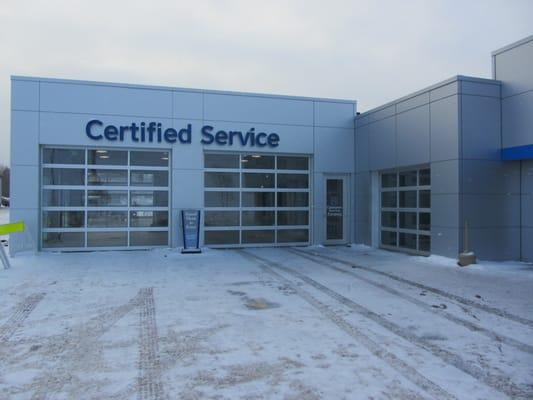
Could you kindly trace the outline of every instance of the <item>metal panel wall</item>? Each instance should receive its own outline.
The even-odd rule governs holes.
[[[459,78],[453,78],[363,114],[356,118],[356,166],[355,205],[356,242],[371,245],[373,235],[378,229],[377,222],[380,218],[373,218],[376,223],[372,224],[372,193],[379,189],[372,187],[371,174],[377,171],[429,164],[431,170],[432,236],[431,253],[455,257],[459,247],[459,186],[458,161],[460,156],[459,147]]]
[[[510,179],[511,167],[503,165],[499,158],[501,140],[500,133],[500,82],[491,80],[459,76],[383,106],[360,116],[356,120],[356,182],[361,183],[356,185],[356,242],[370,244],[373,230],[378,229],[370,223],[371,193],[369,173],[381,170],[429,164],[431,171],[431,230],[432,234],[431,253],[455,257],[461,249],[464,220],[468,218],[472,231],[472,246],[482,259],[519,258],[515,242],[520,242],[517,233],[519,218],[513,207],[517,205],[516,181]],[[472,206],[479,202],[484,203],[482,208]],[[491,193],[484,193],[489,187]]]
[[[352,101],[202,90],[28,77],[12,77],[12,98],[11,157],[13,178],[11,220],[25,219],[28,229],[24,237],[13,235],[10,247],[13,254],[22,249],[37,249],[39,232],[38,206],[39,202],[39,147],[45,145],[135,148],[137,144],[130,142],[93,141],[84,134],[85,124],[91,119],[98,118],[106,124],[127,125],[133,122],[161,122],[164,126],[180,129],[192,123],[193,139],[191,144],[143,143],[141,147],[152,149],[172,147],[172,221],[170,227],[173,247],[182,242],[178,221],[179,210],[186,208],[203,208],[203,151],[245,151],[311,155],[319,164],[313,163],[314,183],[322,181],[324,172],[354,173],[354,120],[356,104]],[[211,124],[215,129],[246,131],[253,127],[258,131],[276,132],[281,138],[278,148],[250,148],[237,144],[233,146],[201,145],[200,127]],[[313,197],[315,206],[313,220],[317,226],[312,229],[314,243],[321,243],[323,239],[321,224],[321,184],[317,184]],[[29,185],[22,182],[34,182]]]
[[[494,78],[502,81],[501,99],[502,148],[533,144],[533,35],[493,53],[493,74]],[[533,160],[523,160],[521,161],[508,161],[508,174],[512,174],[515,185],[518,176],[520,188],[513,187],[515,213],[511,216],[513,223],[512,235],[509,239],[517,249],[522,260],[532,262],[533,258],[533,218],[532,211],[533,207],[531,178],[533,174]]]

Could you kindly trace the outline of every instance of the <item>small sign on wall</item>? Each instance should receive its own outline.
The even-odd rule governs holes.
[[[330,217],[343,216],[343,207],[341,206],[328,206],[327,209],[327,216]]]
[[[181,216],[183,239],[183,246],[182,253],[200,253],[201,251],[199,246],[200,222],[200,210],[189,209],[189,210],[181,210]]]

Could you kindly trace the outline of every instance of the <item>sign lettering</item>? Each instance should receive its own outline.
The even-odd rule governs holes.
[[[177,143],[184,144],[188,144],[192,143],[193,127],[191,123],[180,129],[176,129],[172,127],[165,128],[162,123],[152,121],[148,123],[142,122],[138,123],[134,122],[128,125],[116,126],[110,124],[106,125],[100,120],[94,119],[87,122],[85,130],[87,137],[92,140],[97,141],[104,140],[108,141],[142,143],[167,143],[172,144]],[[216,130],[212,125],[203,125],[200,130],[201,138],[200,142],[204,145],[232,146],[237,145],[253,147],[267,147],[274,148],[279,146],[280,136],[276,133],[257,132],[253,126],[247,131],[236,131]]]

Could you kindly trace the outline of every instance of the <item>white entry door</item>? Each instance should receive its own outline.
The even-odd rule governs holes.
[[[339,175],[325,177],[325,228],[325,244],[342,244],[347,243],[347,239],[349,230],[349,211],[348,180],[347,176]]]

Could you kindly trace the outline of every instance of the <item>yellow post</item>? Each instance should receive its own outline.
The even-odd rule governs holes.
[[[25,226],[23,221],[19,221],[17,222],[1,225],[0,226],[0,235],[7,235],[11,233],[20,232],[24,230]]]

